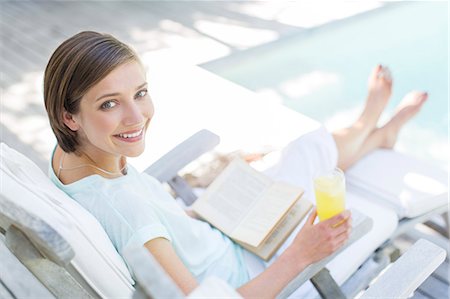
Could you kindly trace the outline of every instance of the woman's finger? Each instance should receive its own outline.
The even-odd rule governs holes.
[[[313,208],[308,218],[306,223],[310,223],[308,224],[313,225],[315,220],[317,216],[317,212],[316,208]]]
[[[336,227],[340,225],[345,222],[345,221],[351,217],[351,212],[348,210],[343,211],[343,212],[324,221],[324,225],[328,225],[332,227]]]
[[[336,226],[332,226],[330,227],[334,235],[339,235],[346,232],[351,231],[351,218],[347,218],[346,220],[343,220],[343,222]]]

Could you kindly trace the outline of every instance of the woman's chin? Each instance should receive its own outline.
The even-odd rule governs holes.
[[[144,151],[145,150],[145,146],[144,146],[137,148],[127,152],[125,155],[128,157],[133,158],[140,156]]]

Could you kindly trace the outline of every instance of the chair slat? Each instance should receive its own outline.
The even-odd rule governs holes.
[[[418,241],[404,254],[365,292],[361,298],[406,298],[425,281],[425,280],[444,260],[446,256],[446,251],[438,246],[426,240],[422,239]]]
[[[180,170],[203,154],[213,149],[220,141],[219,136],[207,130],[201,130],[190,137],[178,145],[154,163],[143,172],[149,174],[157,179],[161,182],[166,182],[175,177]]]

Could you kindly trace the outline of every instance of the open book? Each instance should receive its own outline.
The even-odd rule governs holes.
[[[268,261],[293,230],[313,206],[308,200],[301,198],[304,192],[301,188],[281,182],[276,182],[269,177],[255,170],[242,160],[235,158],[195,202],[192,207],[195,213],[250,251]]]

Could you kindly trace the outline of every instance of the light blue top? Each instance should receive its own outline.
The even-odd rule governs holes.
[[[121,255],[128,246],[143,246],[147,241],[160,237],[169,240],[180,258],[195,277],[200,281],[209,276],[215,276],[224,279],[234,287],[238,287],[249,280],[249,276],[243,256],[243,249],[218,230],[206,223],[189,217],[156,179],[144,173],[138,173],[135,168],[129,166],[127,175],[113,179],[106,179],[99,175],[92,175],[70,184],[64,185],[56,176],[50,164],[49,173],[50,179],[62,190],[97,218],[105,230],[116,249]]]

